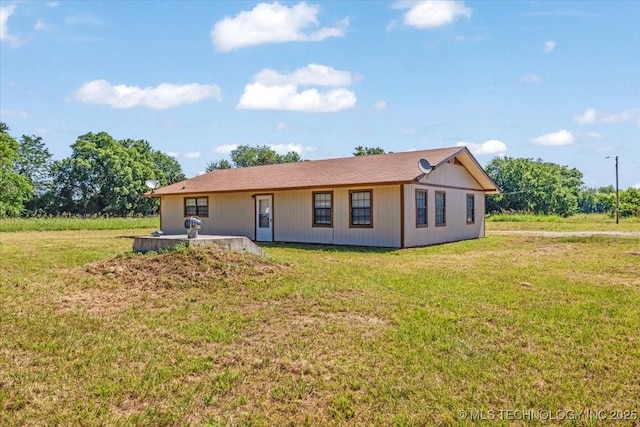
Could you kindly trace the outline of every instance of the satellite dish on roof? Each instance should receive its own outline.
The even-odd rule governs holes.
[[[425,174],[429,174],[432,170],[433,169],[428,160],[427,160],[423,158],[418,161],[418,166],[419,170]]]
[[[156,180],[146,180],[145,183],[146,186],[152,190],[152,192],[160,186],[160,182]]]

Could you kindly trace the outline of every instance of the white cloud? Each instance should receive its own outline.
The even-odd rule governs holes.
[[[637,116],[639,116],[640,109],[634,109],[629,109],[622,112],[618,114],[609,114],[603,113],[600,118],[602,123],[609,124],[621,122],[626,121],[632,119]]]
[[[633,185],[631,186],[636,189],[640,189],[640,182],[637,183]]]
[[[53,8],[57,7],[61,4],[57,1],[53,1],[48,3],[47,2],[47,6]]]
[[[275,144],[274,145],[270,144],[269,147],[279,154],[285,154],[292,151],[301,154],[305,152],[315,151],[317,149],[314,147],[303,146],[302,144],[293,144]]]
[[[398,24],[398,22],[397,20],[393,20],[389,22],[386,27],[386,31],[389,32],[393,30]]]
[[[523,82],[528,83],[538,83],[542,81],[542,79],[540,75],[533,73],[526,73],[521,78]]]
[[[257,4],[251,11],[242,11],[233,18],[227,17],[215,23],[210,33],[211,39],[217,51],[226,52],[245,47],[268,43],[278,43],[296,41],[320,41],[330,37],[341,37],[345,35],[345,31],[349,24],[348,19],[343,19],[334,27],[326,27],[313,31],[309,31],[318,25],[317,16],[320,10],[319,5],[309,5],[304,2],[288,7],[276,2],[270,4],[266,3]]]
[[[239,146],[238,144],[226,144],[224,145],[220,145],[212,148],[215,153],[224,154],[229,154]]]
[[[155,87],[141,88],[136,86],[112,85],[106,80],[96,80],[84,84],[72,94],[72,99],[83,103],[102,104],[121,109],[139,106],[144,106],[154,109],[166,109],[197,102],[207,98],[213,98],[219,102],[222,101],[221,89],[216,85],[189,84],[179,85],[163,83]]]
[[[199,152],[188,152],[184,153],[174,152],[166,152],[165,150],[164,154],[174,158],[183,157],[186,159],[196,159],[201,157],[201,153]]]
[[[400,133],[405,136],[413,136],[417,134],[419,132],[415,129],[410,128],[400,129]]]
[[[588,108],[584,113],[574,115],[574,121],[579,124],[590,124],[595,122],[596,120],[596,110],[592,108]]]
[[[563,146],[572,144],[575,140],[575,139],[571,132],[566,130],[560,130],[560,131],[539,136],[530,140],[531,143],[535,145],[548,146]]]
[[[26,118],[30,115],[26,112],[21,110],[14,110],[0,109],[0,117],[19,118]]]
[[[604,137],[601,133],[597,132],[585,132],[583,135],[588,138],[595,139],[601,139]]]
[[[337,88],[322,92],[314,88],[299,91],[297,86],[344,86],[352,84],[355,78],[352,72],[336,70],[334,68],[316,64],[310,64],[305,67],[296,70],[288,75],[280,74],[270,69],[264,69],[254,76],[253,83],[247,84],[237,106],[238,109],[275,110],[307,112],[335,112],[353,107],[357,100],[355,93],[344,88]]]
[[[333,89],[322,93],[315,89],[308,89],[301,92],[297,92],[297,87],[293,85],[281,86],[266,86],[259,83],[255,83],[246,86],[237,108],[242,109],[273,110],[298,111],[301,112],[335,112],[353,107],[356,102],[356,97],[354,93],[345,89]]]
[[[628,109],[617,114],[611,114],[596,110],[593,108],[589,108],[583,113],[574,115],[574,121],[580,124],[592,124],[598,122],[606,124],[610,124],[622,122],[638,118],[640,121],[640,109],[636,108]]]
[[[79,14],[77,15],[69,16],[65,18],[64,23],[70,25],[80,25],[84,26],[93,27],[100,26],[104,24],[102,20],[94,15],[88,14]]]
[[[489,140],[482,143],[477,143],[461,141],[455,144],[457,146],[465,146],[475,155],[505,155],[508,149],[507,145],[503,142],[499,140]]]
[[[405,25],[422,29],[428,29],[435,28],[450,24],[458,17],[465,17],[470,18],[472,11],[462,1],[448,0],[424,0],[419,2],[407,0],[401,0],[392,5],[393,9],[407,10],[403,17],[403,21]]]
[[[11,4],[6,6],[0,6],[0,42],[4,42],[8,43],[12,47],[18,47],[25,43],[25,40],[24,40],[18,36],[9,33],[8,24],[8,20],[11,15],[15,12],[16,6],[15,4]]]
[[[322,86],[332,86],[336,87],[343,86],[348,86],[352,84],[356,77],[352,72],[337,70],[331,67],[312,63],[304,67],[294,70],[294,72],[288,75],[280,74],[274,70],[266,68],[262,70],[254,76],[254,81],[269,86],[287,85],[290,84],[298,86],[309,86],[313,85]]]
[[[278,131],[285,130],[289,128],[289,127],[286,123],[282,122],[281,122],[277,124],[275,128]]]
[[[546,41],[544,45],[544,51],[545,53],[549,53],[553,51],[555,49],[556,43],[555,41]]]
[[[377,111],[381,111],[387,108],[387,104],[386,101],[382,100],[381,100],[373,104],[373,109]]]
[[[38,19],[35,25],[34,24],[34,29],[40,31],[44,31],[49,30],[50,26],[42,21],[43,20]]]

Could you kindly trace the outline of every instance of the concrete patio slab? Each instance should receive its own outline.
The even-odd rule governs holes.
[[[223,249],[231,250],[242,253],[247,252],[259,255],[264,255],[262,249],[246,236],[230,236],[208,235],[200,235],[195,238],[188,238],[186,234],[184,235],[139,236],[134,238],[133,251],[138,252],[160,251],[171,249],[180,244],[183,244],[189,247],[210,246],[215,245]]]

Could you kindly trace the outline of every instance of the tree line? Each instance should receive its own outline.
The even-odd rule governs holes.
[[[157,214],[159,200],[143,196],[149,190],[144,182],[151,179],[159,181],[162,186],[186,179],[179,164],[174,158],[152,148],[146,140],[117,140],[105,132],[84,134],[71,145],[72,153],[70,157],[54,161],[41,137],[24,135],[18,140],[12,137],[6,124],[0,122],[0,218],[11,216],[59,215],[64,214],[125,216]]]
[[[567,216],[579,213],[607,213],[614,216],[616,207],[615,188],[611,186],[596,188],[587,188],[582,181],[583,175],[578,169],[544,161],[540,159],[535,160],[528,158],[496,157],[484,168],[500,189],[502,193],[487,197],[486,213],[515,212]],[[640,216],[640,189],[630,187],[619,192],[620,217]]]
[[[143,196],[148,190],[144,181],[154,179],[164,186],[186,179],[179,164],[173,157],[152,148],[146,140],[117,140],[105,132],[89,133],[79,136],[71,146],[71,157],[54,161],[41,137],[23,135],[19,140],[12,137],[6,124],[0,121],[0,217],[73,214],[82,215],[110,215],[114,216],[151,215],[158,213],[158,199]],[[615,213],[615,189],[611,186],[596,188],[585,188],[580,170],[540,160],[505,157],[496,157],[484,168],[501,190],[500,194],[487,197],[486,213],[521,212],[567,216],[579,213]],[[231,152],[230,160],[212,161],[207,166],[207,171],[260,165],[304,161],[294,150],[281,155],[266,145],[254,147],[241,145]],[[620,192],[620,216],[640,216],[640,189],[630,188]],[[353,156],[384,154],[385,149],[359,146],[354,149]]]

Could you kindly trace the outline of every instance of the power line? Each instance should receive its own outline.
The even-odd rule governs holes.
[[[531,189],[524,190],[511,192],[506,193],[502,192],[498,194],[500,195],[510,195],[531,192],[557,186],[557,184],[552,184],[550,185],[544,186]]]

